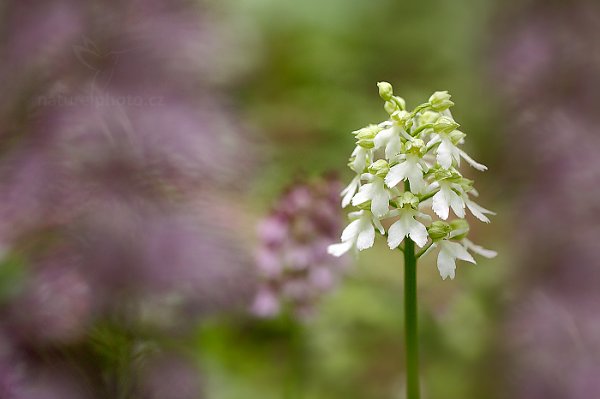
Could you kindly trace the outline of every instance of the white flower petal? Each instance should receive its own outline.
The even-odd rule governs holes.
[[[388,140],[385,150],[385,156],[387,159],[391,159],[392,157],[401,152],[401,141],[399,135],[395,134]]]
[[[490,222],[489,218],[485,216],[486,212],[488,214],[495,215],[495,212],[489,210],[485,208],[484,208],[473,201],[466,199],[465,203],[471,213],[478,219],[483,222],[488,223]]]
[[[442,190],[440,190],[433,196],[432,207],[433,211],[442,219],[445,220],[448,218],[450,205],[447,198]]]
[[[422,248],[427,242],[428,238],[428,233],[425,226],[411,217],[412,220],[410,225],[409,236],[418,246]]]
[[[456,266],[454,257],[442,248],[438,254],[437,263],[438,270],[443,280],[449,277],[454,280]]]
[[[453,156],[452,157],[453,146],[449,139],[442,139],[441,142],[436,151],[436,157],[437,161],[443,168],[448,169],[452,166],[452,162]]]
[[[371,219],[373,224],[375,227],[382,235],[385,234],[385,230],[379,219],[375,217],[372,217]]]
[[[357,146],[351,155],[355,157],[354,158],[351,167],[356,173],[362,173],[366,166],[366,162],[367,158],[370,154],[371,151],[364,148],[360,146]]]
[[[360,176],[355,176],[357,177],[353,178],[349,185],[341,192],[342,197],[343,195],[342,202],[342,207],[344,208],[346,207],[350,204],[353,197],[356,193],[358,189],[360,186]]]
[[[355,206],[359,205],[368,201],[371,200],[372,196],[373,188],[373,183],[368,183],[366,184],[361,186],[357,193],[352,199],[351,203]]]
[[[414,160],[407,160],[408,166],[405,173],[408,178],[410,185],[411,192],[416,193],[422,193],[426,187],[426,183],[423,178],[423,172],[418,163],[418,161]]]
[[[466,238],[462,240],[462,241],[466,248],[477,254],[487,258],[492,258],[496,257],[498,253],[495,251],[487,249],[475,244]]]
[[[337,257],[340,257],[351,249],[353,245],[353,241],[348,241],[346,242],[339,243],[333,244],[328,246],[327,251],[330,254]]]
[[[375,137],[373,141],[374,143],[375,149],[378,149],[386,145],[394,133],[392,127],[388,128],[380,131]]]
[[[465,214],[464,207],[465,209],[465,204],[462,198],[447,185],[442,184],[440,192],[442,192],[456,216],[460,218],[464,218]]]
[[[397,129],[400,135],[401,135],[407,140],[412,140],[414,139],[411,135],[407,133],[405,129],[401,128],[398,127]]]
[[[461,157],[467,161],[467,163],[477,170],[482,171],[484,171],[488,169],[485,165],[479,163],[472,159],[467,153],[460,149],[458,150]]]
[[[371,210],[373,214],[377,217],[382,217],[388,212],[389,206],[389,194],[383,184],[383,180],[372,183],[373,185],[371,203]]]
[[[406,178],[406,171],[409,166],[407,161],[406,161],[394,166],[389,170],[385,178],[385,182],[388,187],[393,187]]]
[[[388,233],[388,245],[390,249],[394,249],[398,247],[404,238],[410,231],[410,223],[406,217],[403,214],[400,219],[390,226]]]
[[[358,235],[357,239],[356,244],[357,249],[361,251],[369,248],[373,246],[375,237],[375,230],[369,219],[365,224],[364,221],[361,225],[361,230]]]
[[[361,227],[361,219],[357,219],[357,220],[352,221],[343,231],[341,235],[341,240],[342,242],[351,241],[355,241],[360,231]]]
[[[467,251],[463,246],[456,242],[444,241],[442,244],[444,251],[449,253],[452,256],[457,259],[463,260],[471,263],[476,264],[476,263],[472,256]]]

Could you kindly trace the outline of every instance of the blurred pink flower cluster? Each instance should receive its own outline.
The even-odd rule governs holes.
[[[95,1],[60,0],[47,2],[10,0],[3,5],[0,77],[0,228],[1,270],[15,270],[15,286],[0,289],[0,398],[53,398],[124,397],[123,390],[136,390],[136,381],[121,384],[119,378],[131,378],[133,370],[118,370],[92,353],[98,344],[89,338],[97,328],[107,325],[126,332],[130,340],[101,339],[102,344],[122,343],[128,358],[143,341],[157,341],[166,334],[183,334],[206,314],[240,309],[253,292],[246,251],[239,238],[231,212],[223,213],[224,205],[235,211],[241,170],[249,174],[253,163],[252,146],[226,103],[227,93],[211,76],[226,73],[215,55],[227,49],[220,39],[218,24],[202,3],[159,0]],[[166,373],[149,372],[145,375],[156,380],[138,382],[146,390],[157,385]],[[170,361],[163,367],[181,370],[189,367],[187,362]],[[198,392],[182,388],[181,398],[197,398]],[[198,371],[182,371],[187,382]],[[60,348],[74,355],[66,362]],[[145,392],[143,398],[166,397]]]
[[[343,218],[339,207],[341,183],[335,178],[327,178],[309,183],[300,183],[290,187],[277,202],[270,214],[260,223],[259,230],[260,245],[256,255],[257,266],[263,281],[252,306],[252,312],[259,317],[272,317],[285,311],[289,311],[296,317],[303,319],[311,316],[316,301],[335,286],[346,267],[347,259],[333,257],[327,253],[327,247],[339,239]]]
[[[598,396],[598,371],[600,367],[600,318],[595,311],[600,303],[600,267],[597,238],[600,234],[600,156],[599,113],[600,57],[600,43],[597,39],[600,16],[600,3],[593,1],[580,0],[573,2],[551,2],[537,1],[515,5],[515,11],[507,16],[508,23],[499,39],[495,68],[499,89],[505,98],[511,114],[516,116],[508,126],[511,135],[509,143],[519,143],[511,147],[509,163],[520,166],[508,172],[513,181],[522,188],[518,225],[515,229],[523,266],[518,269],[519,290],[509,308],[506,331],[508,351],[512,354],[507,367],[513,397],[532,399],[541,398],[587,398]]]

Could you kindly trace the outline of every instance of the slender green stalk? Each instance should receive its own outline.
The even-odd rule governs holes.
[[[415,250],[415,244],[408,236],[405,241],[404,256],[405,265],[404,290],[405,320],[406,366],[406,377],[407,399],[419,399],[420,395],[419,392],[418,347],[417,320],[417,276]]]

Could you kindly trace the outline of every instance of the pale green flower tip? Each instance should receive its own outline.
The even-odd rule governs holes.
[[[452,119],[446,116],[441,116],[434,124],[433,128],[435,132],[440,133],[450,133],[457,129],[460,125],[457,123]]]
[[[393,89],[391,84],[387,82],[378,82],[377,84],[379,91],[379,96],[385,101],[389,101],[392,99],[393,93]]]
[[[419,204],[419,200],[417,196],[411,192],[407,191],[405,192],[404,192],[398,197],[397,202],[398,206],[401,208],[405,206],[408,206],[415,209],[417,208]]]
[[[378,126],[374,124],[372,124],[365,127],[352,132],[355,135],[357,139],[373,139],[382,129]]]
[[[419,139],[412,139],[403,144],[403,148],[405,153],[411,154],[418,155],[420,156],[424,154],[425,150],[425,144],[423,140]]]
[[[430,238],[435,242],[446,238],[452,230],[452,227],[448,223],[441,221],[434,221],[427,229]]]
[[[439,181],[455,179],[460,179],[462,176],[453,168],[449,169],[445,169],[442,167],[438,165],[432,170],[433,174],[434,180]]]
[[[467,135],[463,132],[459,130],[453,130],[449,135],[450,138],[453,144],[456,145],[460,143],[466,136]]]
[[[405,124],[410,118],[410,113],[404,110],[397,110],[391,114],[391,118],[396,122],[401,125],[405,125]]]
[[[370,173],[379,177],[384,178],[387,174],[389,170],[389,165],[387,161],[382,159],[380,159],[373,163],[369,166],[368,170]]]
[[[453,239],[457,240],[461,240],[465,238],[468,234],[470,229],[468,222],[464,219],[455,219],[450,222],[451,231],[451,235]]]
[[[473,180],[461,177],[457,179],[456,183],[460,185],[465,192],[471,191],[473,188],[474,181]]]
[[[424,111],[426,112],[421,113],[419,117],[419,123],[422,124],[427,124],[436,122],[440,117],[440,115],[438,112],[430,111]]]
[[[356,142],[356,144],[359,146],[366,149],[371,149],[375,147],[373,139],[361,139]]]
[[[451,96],[447,91],[437,91],[428,99],[432,109],[439,112],[445,110],[454,105],[454,103],[450,100]]]
[[[371,200],[369,200],[360,204],[354,206],[360,210],[365,210],[370,211],[371,209]]]

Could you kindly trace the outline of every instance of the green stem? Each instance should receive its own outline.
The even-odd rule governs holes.
[[[429,248],[433,245],[433,241],[431,241],[416,254],[416,259],[418,259],[426,253]]]
[[[439,187],[438,189],[433,190],[429,193],[423,195],[419,197],[419,201],[422,202],[432,197],[440,191]]]
[[[419,378],[418,355],[417,313],[417,259],[415,255],[415,244],[413,240],[408,237],[405,238],[404,255],[405,268],[404,283],[405,329],[406,363],[406,377],[407,399],[419,399]],[[410,182],[407,180],[404,187],[405,191],[410,191]]]
[[[422,131],[426,129],[434,127],[433,126],[433,124],[429,123],[428,124],[424,124],[419,127],[412,132],[408,133],[413,137],[414,137]]]
[[[407,236],[404,251],[405,271],[404,284],[405,326],[406,360],[406,377],[407,399],[419,399],[419,381],[418,358],[417,310],[417,276],[415,250],[415,243]]]

